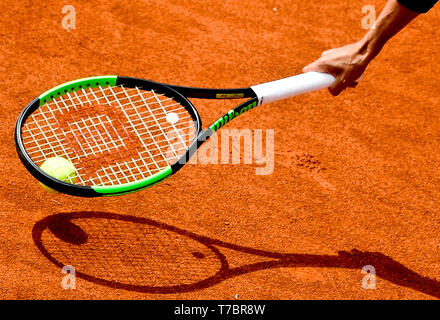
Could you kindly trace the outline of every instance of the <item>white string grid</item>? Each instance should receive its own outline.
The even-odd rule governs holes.
[[[22,140],[28,154],[37,165],[41,166],[47,158],[62,157],[70,160],[76,168],[76,179],[70,183],[89,186],[117,185],[137,181],[151,176],[177,161],[185,153],[196,136],[196,125],[188,111],[175,100],[158,92],[145,90],[141,88],[127,88],[123,86],[101,86],[66,93],[38,108],[27,120],[22,129]],[[178,122],[171,122],[166,118],[171,112]]]

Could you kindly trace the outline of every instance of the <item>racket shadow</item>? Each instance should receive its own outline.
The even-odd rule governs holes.
[[[361,270],[364,265],[373,265],[376,270],[376,276],[389,282],[440,298],[440,281],[422,276],[389,257],[379,252],[341,251],[336,255],[290,254],[267,251],[238,245],[199,235],[183,229],[150,219],[105,212],[73,212],[55,214],[39,221],[34,225],[32,234],[35,245],[47,259],[60,268],[66,265],[73,265],[76,269],[76,276],[90,282],[118,289],[147,293],[168,294],[195,291],[213,286],[225,280],[252,272],[270,269],[290,267],[340,268]],[[220,251],[221,247],[238,252],[270,259],[231,268],[225,255]]]

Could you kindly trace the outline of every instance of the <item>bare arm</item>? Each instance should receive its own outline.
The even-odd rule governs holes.
[[[336,77],[336,81],[329,89],[334,96],[339,95],[345,88],[356,86],[356,82],[364,72],[368,65],[379,53],[388,40],[390,39],[401,30],[415,18],[420,14],[411,10],[403,6],[396,0],[389,0],[377,20],[374,27],[366,33],[364,37],[359,41],[340,48],[334,49],[324,52],[320,58],[302,69],[305,72],[314,71],[330,73]]]

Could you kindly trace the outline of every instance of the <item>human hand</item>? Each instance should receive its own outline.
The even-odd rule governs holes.
[[[303,72],[309,72],[314,71],[332,74],[336,79],[329,89],[330,93],[335,96],[339,95],[344,90],[348,87],[357,87],[357,82],[361,77],[367,66],[370,61],[369,56],[360,43],[354,43],[342,47],[333,49],[323,52],[320,58],[312,63],[303,68]]]

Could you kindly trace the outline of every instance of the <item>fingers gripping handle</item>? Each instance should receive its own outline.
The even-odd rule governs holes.
[[[265,104],[302,94],[311,92],[330,87],[335,80],[335,77],[327,73],[311,72],[298,75],[274,81],[257,85],[251,87],[257,96],[259,101],[259,105]]]

